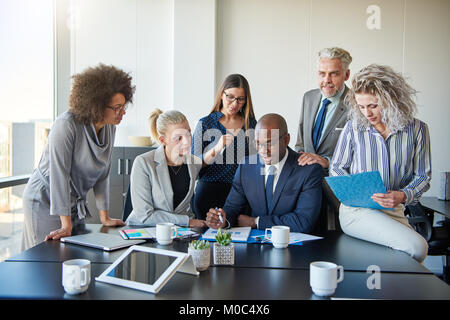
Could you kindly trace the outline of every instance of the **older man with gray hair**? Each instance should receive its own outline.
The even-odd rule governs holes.
[[[344,103],[344,99],[348,91],[345,81],[349,79],[350,74],[349,65],[352,61],[352,57],[346,50],[335,47],[322,49],[318,54],[318,84],[319,88],[311,90],[305,93],[303,99],[298,130],[297,141],[295,147],[296,151],[301,154],[298,159],[299,165],[320,164],[324,170],[325,175],[328,175],[328,168],[340,134],[347,120],[347,115],[348,109]],[[329,189],[324,183],[324,200],[332,204],[335,208],[339,205],[337,200]],[[333,225],[328,227],[334,229]]]

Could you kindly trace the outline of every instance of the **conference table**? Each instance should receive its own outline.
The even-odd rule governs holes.
[[[323,239],[305,242],[301,245],[292,245],[284,249],[276,249],[270,244],[235,243],[235,264],[231,266],[213,264],[198,276],[177,272],[165,285],[158,294],[154,294],[114,285],[95,281],[97,277],[113,263],[126,249],[108,252],[93,248],[56,241],[44,242],[11,258],[0,264],[0,299],[6,299],[132,300],[194,300],[200,303],[211,300],[257,300],[262,303],[266,300],[283,300],[324,299],[314,295],[309,285],[309,264],[314,261],[328,261],[344,266],[344,279],[338,286],[335,293],[330,299],[353,299],[450,300],[450,287],[422,265],[405,253],[382,246],[357,239],[336,231],[325,232]],[[69,295],[65,293],[61,283],[62,275],[62,261],[79,258],[91,260],[91,281],[88,291],[79,295]],[[143,246],[186,252],[190,239],[176,240],[170,245],[164,246],[152,241],[145,242]],[[87,224],[85,232],[100,232],[118,234],[119,228],[111,228],[93,224]],[[379,277],[379,286],[375,288],[369,284],[375,277]],[[374,265],[379,272],[372,272]]]

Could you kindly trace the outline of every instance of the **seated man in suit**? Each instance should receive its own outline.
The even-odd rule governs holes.
[[[322,185],[323,171],[319,164],[299,166],[297,160],[300,155],[288,147],[290,140],[285,119],[277,114],[267,114],[258,121],[255,130],[255,144],[258,153],[245,158],[239,165],[234,178],[231,190],[223,208],[211,208],[207,215],[206,224],[210,227],[216,229],[231,226],[249,226],[253,228],[263,229],[278,225],[284,225],[289,226],[292,232],[311,232],[319,215],[322,197]],[[249,205],[252,210],[252,216],[243,214]]]

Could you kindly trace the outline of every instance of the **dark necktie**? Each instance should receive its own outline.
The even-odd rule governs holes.
[[[266,191],[267,209],[269,210],[271,206],[273,197],[273,193],[274,177],[276,169],[276,167],[272,165],[271,167],[270,165],[266,184]]]
[[[313,133],[313,141],[314,149],[317,151],[324,125],[326,115],[327,111],[327,107],[331,102],[330,100],[326,99],[324,99],[316,121],[314,126]]]

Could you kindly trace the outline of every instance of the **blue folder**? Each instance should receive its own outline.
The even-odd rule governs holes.
[[[353,207],[358,207],[388,210],[393,210],[393,208],[387,208],[383,207],[371,199],[371,196],[376,193],[386,193],[386,189],[384,185],[379,172],[376,171],[341,176],[325,177],[325,179],[339,201],[345,205]]]

